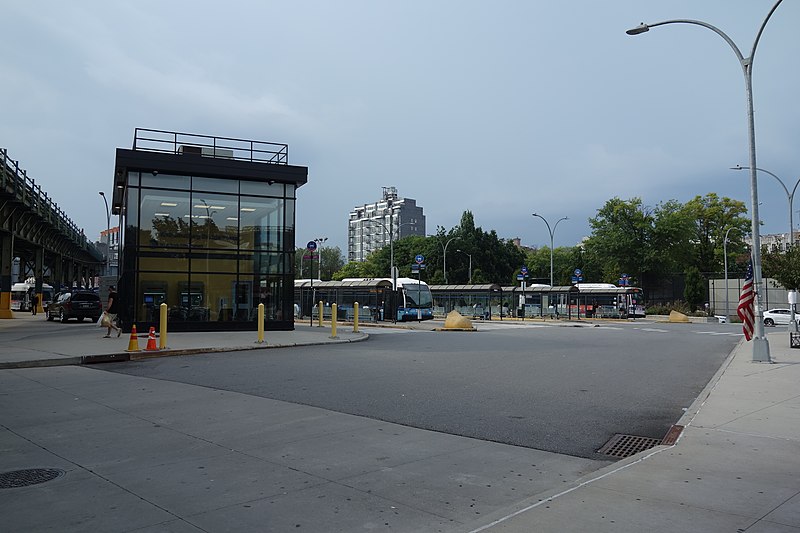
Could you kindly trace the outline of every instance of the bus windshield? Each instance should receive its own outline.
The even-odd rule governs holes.
[[[404,291],[405,289],[407,307],[422,308],[432,308],[432,297],[430,289],[427,285],[409,283],[404,285]]]

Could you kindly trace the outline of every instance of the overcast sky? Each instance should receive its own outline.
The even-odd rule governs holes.
[[[566,215],[555,235],[555,246],[571,246],[590,233],[588,220],[611,197],[641,197],[647,206],[714,192],[750,203],[748,174],[727,169],[748,162],[745,92],[741,66],[729,46],[711,31],[694,25],[668,25],[633,38],[624,32],[640,22],[697,18],[722,29],[747,55],[773,0],[473,1],[236,1],[4,1],[0,51],[0,144],[95,241],[106,224],[104,204],[97,191],[111,192],[116,147],[130,148],[135,127],[289,143],[289,163],[309,167],[309,182],[298,191],[296,244],[324,236],[346,253],[347,216],[352,207],[379,200],[382,186],[393,186],[424,208],[429,233],[458,224],[463,210],[472,210],[477,225],[528,245],[550,245],[546,226],[530,215],[534,210],[553,222]],[[758,165],[782,177],[790,189],[800,176],[800,36],[792,23],[800,20],[800,1],[787,0],[778,8],[763,34],[753,66]],[[774,179],[763,174],[758,184],[764,234],[788,231],[787,195]]]

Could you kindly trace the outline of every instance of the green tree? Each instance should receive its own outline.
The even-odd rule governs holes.
[[[685,204],[683,208],[683,213],[691,222],[691,229],[692,255],[687,263],[697,267],[699,271],[708,273],[721,271],[724,259],[723,244],[725,235],[729,228],[734,228],[729,234],[740,236],[747,233],[750,226],[750,220],[743,215],[747,212],[746,206],[743,202],[725,197],[721,198],[715,193],[710,193],[703,196],[697,196]]]
[[[763,273],[765,277],[773,278],[784,287],[788,289],[800,289],[800,244],[789,248],[786,252],[782,252],[776,249],[770,250],[764,249],[762,253],[762,261]]]
[[[615,283],[622,272],[638,276],[640,283],[645,273],[651,270],[655,265],[656,250],[653,250],[655,218],[653,209],[644,206],[640,198],[635,198],[626,201],[619,198],[612,198],[598,211],[597,216],[589,219],[593,232],[585,244],[588,258],[595,266],[602,277],[601,281]]]
[[[344,266],[345,262],[341,249],[338,247],[325,247],[317,250],[320,255],[321,253],[322,271],[321,269],[320,279],[325,280],[329,280],[333,279],[333,275]]]
[[[374,277],[368,272],[367,263],[353,261],[344,265],[332,275],[332,279],[339,281],[345,278],[363,278]]]
[[[586,275],[583,254],[581,247],[556,247],[553,251],[553,282],[556,286],[570,285],[574,271],[577,267],[584,271],[584,281],[597,281],[597,278],[593,278]],[[526,254],[526,263],[529,273],[529,283],[550,284],[550,247],[541,247]]]
[[[696,266],[690,266],[685,273],[684,299],[689,304],[691,311],[695,311],[699,306],[703,304],[707,293],[704,279]]]

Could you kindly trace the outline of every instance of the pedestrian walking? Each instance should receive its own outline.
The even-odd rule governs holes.
[[[106,325],[108,329],[107,334],[103,337],[108,339],[111,335],[111,329],[116,329],[118,338],[121,334],[121,329],[117,323],[118,315],[118,298],[115,286],[113,285],[109,287],[107,307],[105,313],[105,320],[107,321]]]
[[[34,294],[32,300],[32,304],[31,313],[32,315],[36,315],[39,302],[39,298],[38,294]]]

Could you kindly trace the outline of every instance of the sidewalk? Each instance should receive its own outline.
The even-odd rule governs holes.
[[[148,331],[137,332],[139,352],[127,352],[131,334],[122,333],[119,338],[103,339],[101,333],[106,330],[98,328],[90,334],[82,335],[79,342],[63,342],[56,345],[49,334],[29,335],[16,335],[12,321],[0,321],[0,331],[3,335],[0,345],[0,369],[87,364],[136,360],[144,358],[244,350],[250,350],[361,341],[368,339],[368,333],[353,333],[353,325],[337,324],[337,338],[331,338],[331,324],[326,322],[323,327],[296,324],[294,331],[264,331],[264,343],[257,343],[258,336],[256,331],[223,332],[168,332],[166,349],[156,351],[146,351]],[[43,321],[42,317],[16,313],[14,321],[26,320]],[[157,336],[156,347],[160,343]]]
[[[782,329],[768,334],[773,364],[751,362],[751,344],[741,342],[708,386],[679,422],[685,429],[675,446],[659,446],[595,472],[568,488],[537,497],[489,518],[483,525],[468,531],[497,533],[568,532],[742,532],[755,533],[800,531],[800,350],[789,348],[788,332]]]

